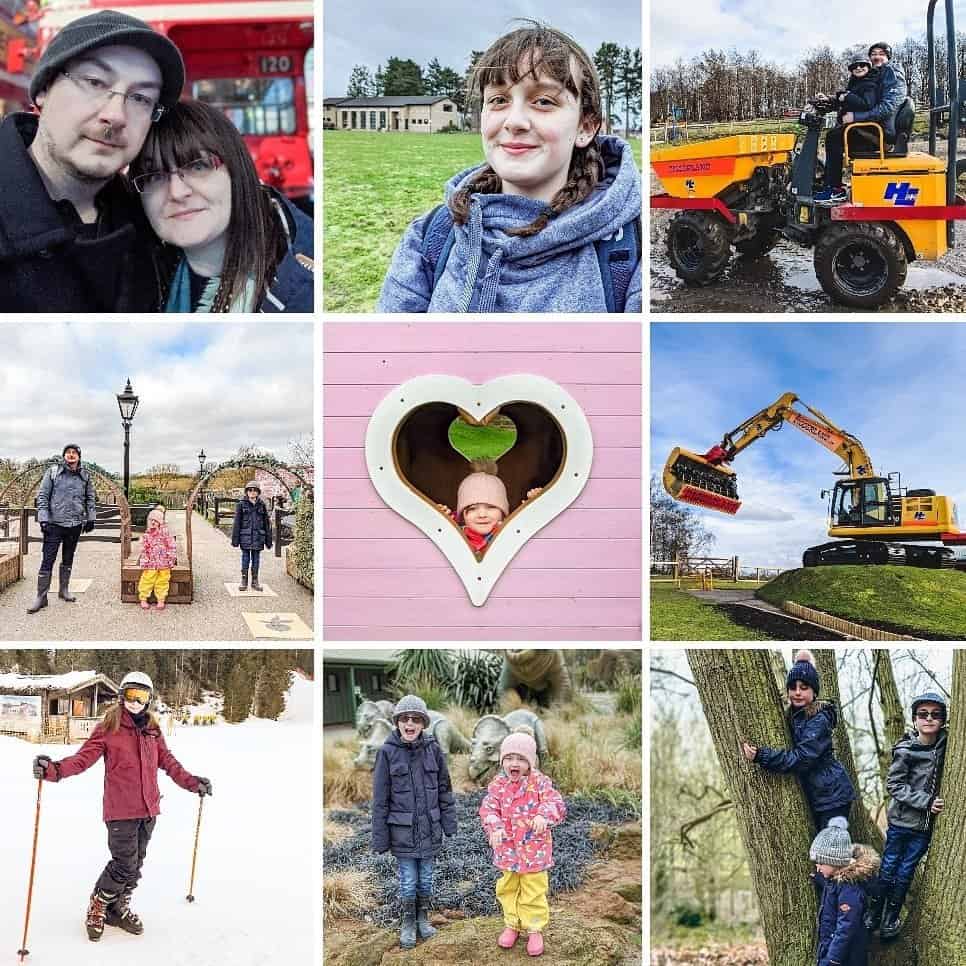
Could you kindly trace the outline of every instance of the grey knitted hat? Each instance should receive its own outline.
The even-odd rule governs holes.
[[[853,847],[848,828],[848,822],[846,818],[837,815],[830,820],[827,827],[819,831],[812,843],[809,854],[810,860],[817,863],[831,866],[842,867],[849,865],[853,858]]]
[[[137,48],[152,57],[158,65],[163,80],[159,103],[169,108],[179,101],[185,79],[184,63],[179,50],[167,37],[151,28],[146,22],[117,11],[104,10],[74,20],[59,31],[47,47],[38,62],[29,87],[29,96],[35,103],[37,95],[46,89],[59,71],[70,61],[96,48],[108,45],[122,45]]]
[[[256,480],[250,480],[245,486],[245,492],[252,489],[256,490],[260,495],[261,491],[261,487]]]
[[[424,727],[428,727],[430,723],[429,713],[425,702],[419,697],[415,695],[404,695],[396,705],[393,714],[393,723],[397,724],[399,716],[405,713],[414,714],[419,714],[423,717],[424,723]]]

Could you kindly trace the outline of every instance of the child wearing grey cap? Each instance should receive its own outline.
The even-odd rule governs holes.
[[[879,868],[879,855],[868,846],[852,843],[846,818],[836,815],[816,836],[811,845],[809,857],[816,865],[813,881],[819,893],[817,966],[867,966],[868,952],[868,934],[863,922],[868,890]]]

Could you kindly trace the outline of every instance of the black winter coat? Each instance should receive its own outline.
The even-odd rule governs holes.
[[[444,833],[450,836],[456,833],[455,802],[445,757],[436,739],[423,732],[415,742],[406,743],[395,728],[378,751],[373,776],[372,827],[372,850],[377,853],[391,851],[394,856],[405,858],[431,858],[440,851]]]
[[[879,867],[878,855],[865,845],[856,845],[853,850],[853,859],[850,865],[838,870],[827,879],[820,873],[815,873],[814,882],[819,893],[817,966],[868,966],[868,934],[862,921],[867,900],[867,891]]]
[[[792,750],[759,748],[754,761],[772,772],[793,772],[801,780],[805,794],[813,811],[828,811],[846,806],[856,798],[855,791],[843,766],[835,759],[833,747],[833,734],[837,721],[837,710],[832,702],[816,701],[805,708],[797,710],[790,709],[788,714],[793,742]]]
[[[239,547],[243,549],[259,551],[272,548],[272,528],[270,514],[264,502],[259,498],[253,503],[244,497],[236,505],[231,542],[233,547]]]
[[[37,132],[38,116],[24,113],[9,115],[0,126],[0,312],[155,312],[156,285],[149,241],[153,236],[134,192],[120,176],[114,178],[103,187],[95,199],[98,210],[97,237],[88,237],[72,204],[52,201],[27,150]]]
[[[845,96],[840,102],[842,112],[871,111],[877,103],[880,82],[878,69],[873,69],[862,78],[850,77]]]

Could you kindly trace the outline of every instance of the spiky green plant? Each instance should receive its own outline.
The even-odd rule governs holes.
[[[494,710],[499,697],[498,686],[502,665],[502,659],[493,653],[485,651],[469,651],[463,650],[455,657],[450,689],[454,700],[461,705],[473,708],[480,714],[486,714]]]
[[[448,692],[450,687],[453,664],[451,651],[443,649],[407,649],[399,652],[394,673],[395,682],[419,679],[425,683],[430,682],[439,689]]]
[[[642,704],[642,691],[641,676],[632,674],[621,674],[615,682],[616,690],[616,709],[618,713],[624,713],[640,715]]]
[[[401,678],[397,676],[393,688],[397,700],[404,695],[413,694],[423,699],[430,710],[440,710],[450,702],[450,694],[448,689],[439,685],[435,679],[424,676]]]

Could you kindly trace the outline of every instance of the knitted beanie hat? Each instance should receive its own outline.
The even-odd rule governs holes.
[[[790,689],[796,681],[801,681],[813,690],[817,699],[820,688],[820,679],[814,661],[814,657],[809,650],[801,650],[796,653],[794,663],[788,674],[786,682],[786,689]]]
[[[459,487],[457,499],[457,521],[462,522],[464,510],[470,506],[481,503],[495,506],[502,510],[504,516],[509,515],[509,507],[506,489],[502,480],[493,474],[482,472],[475,472],[464,478]]]
[[[165,510],[161,505],[157,506],[149,512],[147,517],[148,525],[152,520],[156,520],[162,526],[165,522]]]
[[[69,443],[64,446],[62,450],[62,458],[65,456],[68,449],[73,449],[77,451],[79,458],[81,455],[81,448],[77,444]]]
[[[261,494],[261,490],[260,486],[256,480],[250,480],[245,486],[245,491],[254,490]]]
[[[157,64],[161,74],[160,103],[168,108],[176,104],[181,94],[185,77],[184,63],[180,52],[173,42],[141,20],[123,13],[111,10],[101,10],[70,22],[56,34],[38,61],[29,86],[29,96],[35,103],[37,95],[45,90],[60,71],[71,61],[96,48],[109,45],[121,45],[137,48],[152,58]]]
[[[827,827],[819,831],[812,843],[809,855],[811,861],[821,864],[838,867],[848,866],[853,857],[853,847],[848,828],[848,822],[846,818],[837,815],[830,820]]]
[[[430,719],[427,707],[422,698],[412,694],[403,696],[394,708],[392,720],[394,724],[398,724],[398,718],[403,714],[417,714],[421,715],[424,721],[424,727],[428,727],[430,723]]]
[[[500,750],[500,761],[502,766],[503,759],[508,755],[516,754],[526,759],[532,769],[537,768],[537,750],[535,740],[531,735],[524,732],[513,732],[503,740]]]

